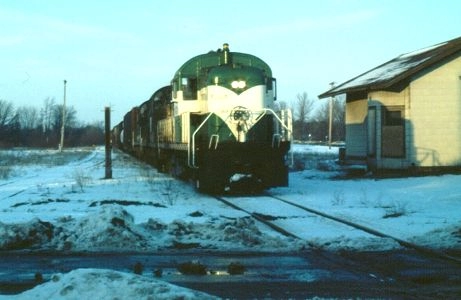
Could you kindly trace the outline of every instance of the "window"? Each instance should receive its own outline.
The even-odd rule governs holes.
[[[179,77],[181,78],[176,78],[172,81],[173,93],[173,97],[176,98],[178,97],[177,94],[178,91],[183,91],[183,100],[196,100],[197,98],[197,78],[189,77]]]
[[[183,93],[184,100],[196,100],[197,98],[197,79],[195,78],[182,78],[182,82],[181,82]]]
[[[399,106],[397,107],[383,107],[382,116],[382,157],[389,157],[400,158],[405,156],[405,126],[404,111],[404,107]]]

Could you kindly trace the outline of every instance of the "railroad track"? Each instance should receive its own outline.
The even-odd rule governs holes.
[[[339,217],[302,205],[278,196],[272,195],[268,193],[264,193],[262,196],[277,202],[282,203],[288,207],[295,208],[305,213],[326,219],[367,233],[377,237],[390,239],[396,242],[405,248],[411,249],[431,258],[437,258],[449,261],[457,264],[461,264],[461,258],[452,256],[440,251],[436,250],[413,243],[387,233],[382,232],[376,229]],[[237,210],[243,211],[253,218],[285,236],[307,241],[309,244],[309,241],[299,235],[288,230],[274,223],[275,218],[269,215],[248,210],[235,203],[239,201],[238,197],[233,198],[218,196],[214,196],[214,198],[227,205]],[[261,203],[265,203],[268,201],[261,201]]]
[[[298,239],[302,239],[302,238],[293,233],[292,233],[288,231],[268,220],[262,214],[254,213],[256,212],[251,212],[241,207],[236,205],[230,201],[222,197],[216,196],[214,196],[214,198],[227,205],[237,210],[243,211],[258,221],[266,225],[279,233],[280,233],[286,236],[291,237]]]

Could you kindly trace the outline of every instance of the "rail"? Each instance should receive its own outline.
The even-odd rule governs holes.
[[[274,199],[312,214],[334,221],[382,238],[388,238],[393,240],[405,248],[414,250],[428,257],[437,258],[457,264],[461,264],[461,259],[433,249],[419,245],[410,242],[383,232],[345,219],[328,214],[324,212],[307,207],[282,198],[268,193],[267,192],[262,195]],[[214,198],[237,210],[243,211],[258,221],[263,223],[278,232],[284,234],[282,235],[293,237],[299,239],[303,239],[294,234],[284,229],[261,217],[258,213],[249,211],[221,197],[214,196]]]
[[[409,242],[386,233],[381,232],[375,229],[370,228],[366,226],[347,220],[310,208],[304,206],[282,198],[274,195],[267,194],[267,196],[280,201],[287,204],[317,215],[352,227],[363,231],[368,233],[379,237],[392,239],[398,243],[402,246],[406,248],[412,249],[424,254],[440,258],[461,264],[461,259],[456,257],[451,256],[439,251],[438,251],[425,247]]]
[[[251,217],[264,224],[271,228],[277,232],[282,234],[288,237],[291,237],[297,239],[301,239],[300,237],[265,219],[260,215],[259,214],[250,212],[232,203],[221,197],[215,196],[214,197],[214,198],[223,203],[237,210],[243,211],[244,212],[251,216]]]

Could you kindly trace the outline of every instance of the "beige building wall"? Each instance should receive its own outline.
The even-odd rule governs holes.
[[[368,93],[368,99],[348,100],[346,106],[346,157],[366,158],[368,146],[367,114],[369,106],[376,106],[376,112],[380,115],[384,107],[403,107],[405,120],[405,157],[399,158],[384,158],[380,156],[381,138],[381,127],[380,116],[378,116],[376,131],[376,168],[407,168],[411,166],[428,167],[461,166],[461,56],[451,61],[429,71],[412,81],[409,85],[399,92],[378,91]]]
[[[407,98],[408,98],[408,93],[406,89],[404,91],[398,92],[379,91],[371,92],[369,94],[369,98],[376,101],[380,102],[382,105],[387,106],[405,106]]]
[[[418,166],[426,167],[431,166],[461,166],[461,160],[461,57],[460,57],[439,67],[411,82],[409,89],[411,96],[411,100],[409,104],[409,111],[413,133],[412,142],[413,146],[411,160]]]

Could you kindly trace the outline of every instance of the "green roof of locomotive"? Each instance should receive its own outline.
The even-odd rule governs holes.
[[[176,72],[174,76],[173,81],[180,79],[181,77],[194,78],[198,78],[202,76],[207,76],[209,70],[214,67],[225,65],[231,65],[234,67],[248,66],[263,70],[266,77],[271,78],[272,76],[272,72],[268,64],[261,59],[255,56],[250,54],[228,51],[229,56],[229,60],[226,64],[225,54],[225,50],[219,49],[217,51],[213,51],[193,57],[182,65]],[[226,43],[223,48],[228,49]]]

